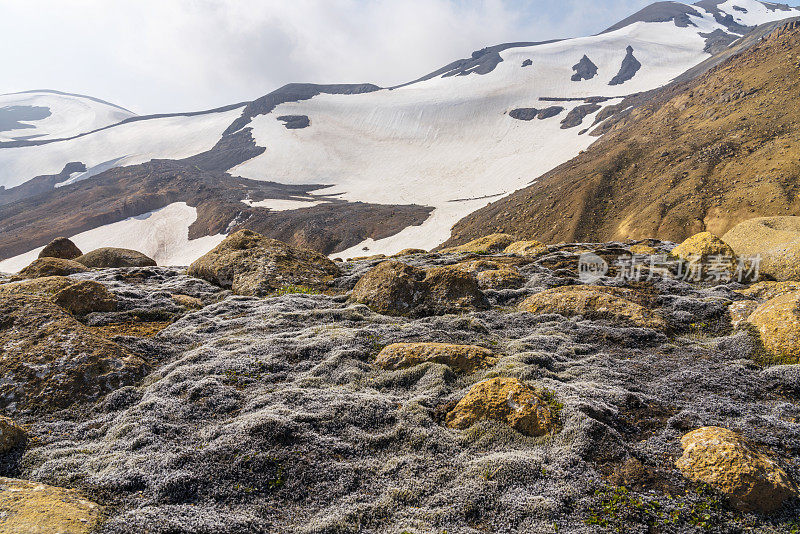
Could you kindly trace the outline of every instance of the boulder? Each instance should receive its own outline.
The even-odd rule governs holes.
[[[76,279],[62,276],[49,276],[45,277],[24,280],[7,284],[0,285],[0,294],[29,294],[45,296],[50,296],[54,295],[63,289],[76,283]]]
[[[394,370],[412,367],[427,362],[432,362],[447,365],[458,371],[471,372],[481,367],[493,364],[495,359],[491,350],[482,347],[471,345],[459,345],[440,343],[396,343],[386,346],[377,356],[376,365],[384,369]]]
[[[158,264],[154,260],[142,253],[134,250],[121,248],[106,247],[94,250],[78,257],[74,260],[90,268],[121,268],[144,267],[156,266]]]
[[[4,416],[0,416],[0,454],[4,454],[23,445],[26,438],[26,432],[10,418]]]
[[[6,478],[0,478],[0,532],[7,534],[88,534],[96,530],[101,521],[103,510],[101,506],[85,498],[78,491],[41,484],[37,482]]]
[[[760,273],[781,281],[793,280],[800,281],[800,217],[766,217],[750,219],[735,226],[722,237],[739,256],[746,257],[760,256]]]
[[[793,292],[800,291],[800,283],[789,281],[778,282],[774,281],[761,281],[743,290],[737,291],[741,294],[759,300],[770,300],[784,294]]]
[[[350,296],[351,301],[365,304],[378,313],[397,316],[417,316],[434,315],[488,309],[489,304],[484,294],[480,291],[475,277],[454,266],[432,268],[426,271],[400,262],[390,260],[377,265],[359,280]]]
[[[48,257],[72,260],[82,255],[81,251],[69,238],[59,237],[50,242],[39,254],[38,258],[43,258]]]
[[[541,436],[553,430],[555,421],[549,405],[530,388],[517,379],[498,377],[474,385],[469,391],[446,416],[446,426],[457,429],[466,429],[482,420],[494,420],[505,424],[526,435],[533,436]]]
[[[547,250],[547,246],[538,241],[516,241],[505,247],[504,253],[521,255],[525,256],[538,254]]]
[[[746,512],[770,512],[780,508],[784,501],[798,493],[796,487],[784,470],[766,454],[739,435],[727,429],[718,427],[704,427],[688,433],[681,440],[683,455],[675,462],[678,469],[690,480],[707,484],[725,494],[736,509]]]
[[[520,310],[537,314],[559,314],[566,317],[581,316],[590,319],[606,319],[642,328],[665,329],[667,325],[664,319],[645,307],[630,300],[630,290],[588,285],[580,285],[554,288],[534,295],[528,298],[519,305]]]
[[[0,360],[0,373],[4,378],[0,388],[0,409],[10,412],[21,410],[47,411],[68,407],[77,403],[95,401],[103,395],[120,387],[132,384],[148,371],[146,363],[117,344],[96,335],[67,312],[46,298],[30,295],[0,295],[0,346],[3,356]]]
[[[34,261],[29,265],[20,271],[14,278],[14,280],[30,279],[37,278],[55,276],[65,276],[89,271],[83,264],[72,260],[53,258],[41,258]]]
[[[224,288],[231,288],[236,294],[255,296],[266,296],[287,285],[302,286],[318,290],[325,290],[340,273],[339,267],[325,256],[311,250],[296,248],[277,240],[267,238],[250,230],[241,230],[229,236],[214,249],[194,262],[189,268],[188,275],[206,280]]]
[[[515,241],[513,236],[506,234],[499,233],[489,235],[469,242],[463,245],[442,249],[440,253],[472,253],[479,254],[498,253],[504,251],[509,245]]]
[[[502,290],[503,289],[516,289],[524,286],[527,282],[527,278],[514,269],[505,268],[503,269],[497,269],[482,271],[477,274],[478,285],[482,289]]]
[[[800,363],[800,292],[792,292],[781,295],[762,304],[749,316],[748,321],[758,329],[762,341],[766,350],[773,354],[779,363]]]
[[[427,254],[427,251],[423,249],[413,248],[407,248],[402,250],[397,253],[392,255],[392,257],[399,257],[411,255],[423,254]]]
[[[104,285],[95,281],[85,280],[80,281],[62,289],[53,295],[53,301],[58,305],[74,315],[83,315],[94,312],[109,312],[117,310],[117,299]]]

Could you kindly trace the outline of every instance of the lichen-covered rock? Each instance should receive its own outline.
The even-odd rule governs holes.
[[[171,296],[174,301],[181,306],[190,309],[201,309],[204,305],[203,301],[199,298],[187,295],[181,294],[172,294]]]
[[[516,289],[525,285],[528,279],[520,274],[517,270],[508,268],[481,271],[476,276],[480,289],[487,289],[498,290],[507,289]]]
[[[83,264],[71,260],[56,258],[39,258],[23,269],[13,278],[16,280],[29,279],[54,276],[66,276],[89,271]]]
[[[104,247],[92,251],[75,258],[76,261],[90,268],[121,268],[144,267],[156,266],[157,264],[153,259],[138,251],[129,249],[109,247]]]
[[[538,254],[547,250],[547,246],[538,241],[532,240],[530,241],[517,241],[513,242],[504,249],[504,253],[521,255],[525,256]]]
[[[745,301],[738,301],[734,302],[728,307],[728,311],[731,321],[732,327],[736,329],[745,324],[750,316],[759,306],[758,302],[751,300],[747,300]]]
[[[47,276],[49,277],[34,278],[0,285],[0,294],[29,294],[47,296],[51,296],[68,287],[76,283],[75,279],[63,276]]]
[[[241,230],[229,236],[214,249],[194,262],[188,269],[189,275],[202,279],[222,287],[231,289],[237,294],[253,296],[265,296],[284,286],[291,285],[303,286],[319,290],[325,290],[341,270],[336,264],[323,255],[310,250],[297,248],[248,230]]]
[[[760,256],[760,274],[770,276],[780,281],[794,280],[800,282],[800,217],[781,216],[756,218],[745,221],[735,226],[722,237],[739,256],[746,257]]]
[[[672,255],[687,261],[708,261],[710,257],[715,256],[726,258],[735,266],[736,259],[736,255],[733,249],[723,240],[711,233],[706,231],[694,235],[690,237],[671,251]]]
[[[387,261],[381,263],[373,268],[362,277],[355,286],[350,297],[352,301],[365,304],[375,311],[385,315],[405,315],[410,314],[423,303],[425,286],[421,283],[425,276],[425,271],[421,269],[396,261]]]
[[[101,521],[103,510],[101,506],[85,498],[77,491],[47,485],[31,481],[6,478],[0,478],[0,532],[7,534],[87,534],[94,531]]]
[[[0,454],[4,454],[12,450],[21,446],[24,442],[26,438],[26,432],[18,424],[8,417],[0,416]]]
[[[653,255],[657,254],[657,250],[653,247],[648,245],[642,244],[636,244],[629,247],[629,251],[633,254],[640,255]]]
[[[531,313],[540,314],[552,313],[568,317],[575,316],[582,316],[589,319],[605,319],[625,323],[632,326],[657,329],[667,328],[664,319],[645,307],[619,295],[627,292],[600,286],[582,285],[553,288],[534,295],[528,298],[520,304],[520,309]]]
[[[509,245],[515,241],[513,236],[506,234],[498,233],[479,238],[459,246],[442,249],[440,253],[471,253],[480,254],[495,253],[504,251]]]
[[[425,254],[428,252],[424,249],[412,248],[406,248],[392,255],[392,257],[399,257],[411,255]]]
[[[51,257],[71,260],[77,258],[83,254],[79,248],[69,239],[64,237],[59,237],[50,242],[38,255],[39,258]]]
[[[537,395],[535,391],[515,378],[498,377],[476,384],[469,391],[446,416],[447,426],[458,429],[465,429],[482,420],[493,420],[501,422],[524,434],[531,436],[541,436],[553,430],[554,419],[549,405]]]
[[[781,282],[773,281],[761,281],[745,289],[738,291],[741,294],[759,300],[770,300],[779,296],[796,291],[800,291],[800,282],[786,281]]]
[[[471,372],[481,367],[493,364],[495,359],[491,350],[473,345],[460,345],[440,343],[394,343],[381,350],[376,359],[376,365],[384,369],[393,370],[407,368],[427,362],[445,364],[458,371]]]
[[[68,286],[59,291],[53,295],[53,301],[58,305],[75,315],[83,315],[94,312],[110,312],[117,309],[117,299],[104,285],[98,282],[89,280],[83,280]]]
[[[781,295],[762,304],[749,316],[748,321],[758,328],[764,347],[782,363],[800,363],[800,292],[792,292]]]
[[[143,360],[129,353],[119,345],[96,335],[61,308],[46,298],[23,294],[7,296],[0,295],[0,351],[4,355],[0,360],[0,372],[4,378],[0,388],[0,408],[10,412],[16,410],[49,410],[67,407],[79,402],[96,400],[104,394],[124,385],[131,384],[146,373],[147,366]]]
[[[439,267],[423,270],[397,261],[386,261],[375,267],[362,277],[353,289],[349,300],[365,304],[375,311],[387,315],[424,316],[487,309],[489,304],[485,296],[480,290],[474,277],[455,266]]]
[[[787,474],[775,461],[739,435],[727,429],[718,427],[704,427],[688,433],[680,440],[684,453],[676,462],[678,469],[691,480],[708,484],[726,495],[734,507],[745,512],[770,512],[780,508],[787,499],[797,494],[796,487]]]
[[[474,276],[452,266],[429,268],[422,283],[424,291],[424,301],[423,308],[430,314],[437,314],[467,312],[488,309],[490,305],[486,297],[481,291]]]

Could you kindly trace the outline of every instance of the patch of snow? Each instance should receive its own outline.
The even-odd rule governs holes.
[[[54,142],[45,145],[13,148],[0,148],[0,186],[15,187],[37,176],[58,174],[68,162],[82,161],[88,169],[113,161],[115,166],[134,165],[156,159],[182,159],[209,150],[218,142],[226,128],[241,114],[242,107],[225,112],[211,113],[187,117],[183,116],[157,118],[122,124],[71,140]]]
[[[222,234],[190,240],[188,236],[189,227],[197,218],[196,209],[181,202],[168,205],[161,209],[97,228],[69,237],[84,253],[102,247],[116,247],[137,250],[154,259],[159,265],[166,266],[187,265],[217,246],[225,238]],[[35,260],[44,247],[40,247],[29,252],[0,262],[0,272],[17,272]]]
[[[790,17],[800,16],[800,9],[794,8],[790,11],[784,11],[780,9],[772,9],[763,3],[756,0],[729,0],[718,5],[718,8],[725,13],[731,15],[736,22],[746,26],[756,26]],[[746,12],[734,9],[734,7],[744,8]]]
[[[312,201],[304,200],[282,199],[267,199],[255,202],[247,199],[241,201],[251,207],[259,207],[268,208],[273,211],[288,211],[298,209],[306,208],[326,203],[326,201]]]
[[[67,138],[118,123],[136,115],[131,112],[110,104],[86,97],[47,91],[35,91],[0,95],[0,108],[18,106],[44,107],[50,109],[50,116],[40,120],[22,122],[33,127],[0,132],[0,141],[10,141],[17,137],[34,136],[39,140]]]

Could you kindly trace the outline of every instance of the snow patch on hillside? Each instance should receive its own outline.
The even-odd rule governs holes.
[[[189,264],[215,247],[224,239],[224,235],[208,236],[193,240],[188,237],[189,227],[197,218],[196,209],[180,202],[171,204],[163,208],[91,230],[69,237],[85,253],[98,248],[107,247],[127,248],[139,251],[154,259],[160,266],[181,266]],[[0,262],[0,272],[17,272],[35,260],[44,247],[40,247],[32,251]]]
[[[770,22],[781,20],[788,17],[800,16],[800,9],[793,8],[791,11],[785,11],[779,8],[772,8],[756,0],[729,0],[718,5],[718,8],[725,13],[730,14],[737,23],[747,26],[756,26]],[[734,9],[737,7],[741,9]]]

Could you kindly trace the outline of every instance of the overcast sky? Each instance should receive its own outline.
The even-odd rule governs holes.
[[[255,98],[289,82],[347,83],[368,81],[385,87],[414,79],[486,45],[519,40],[532,41],[594,34],[649,4],[651,0],[0,0],[0,93],[45,88],[86,94],[114,102],[140,114],[206,109]]]

